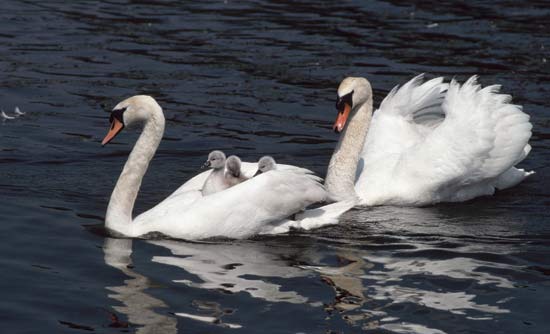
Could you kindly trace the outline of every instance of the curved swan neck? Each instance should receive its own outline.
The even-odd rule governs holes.
[[[163,136],[165,121],[162,111],[158,106],[159,111],[151,112],[149,117],[145,122],[141,135],[134,146],[114,188],[109,203],[106,215],[106,227],[110,229],[128,236],[133,236],[132,229],[132,213],[135,201],[144,175],[147,170],[149,163],[153,157]]]
[[[365,140],[372,115],[372,97],[360,105],[350,117],[350,119],[340,138],[330,161],[325,182],[326,189],[334,200],[342,200],[356,196],[354,188],[358,163]]]

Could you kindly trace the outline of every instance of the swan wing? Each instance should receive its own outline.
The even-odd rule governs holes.
[[[193,177],[186,182],[173,192],[169,197],[177,196],[190,191],[194,191],[201,190],[206,180],[212,171],[213,170],[207,170]],[[254,176],[258,168],[258,162],[241,162],[241,170],[243,174],[246,178],[250,178]],[[309,171],[305,169],[291,165],[281,164],[277,164],[277,169],[282,170]]]
[[[445,116],[441,106],[449,85],[443,82],[444,78],[440,77],[423,82],[424,78],[424,74],[420,74],[412,79],[402,86],[395,86],[392,90],[384,99],[380,104],[379,112],[388,115],[396,116],[423,126],[433,128],[442,122]]]
[[[397,86],[385,97],[378,110],[374,112],[361,155],[357,172],[357,180],[361,175],[363,170],[369,170],[367,177],[376,175],[372,172],[382,169],[386,170],[395,164],[399,156],[408,148],[423,140],[435,127],[443,122],[445,116],[442,105],[448,85],[444,83],[442,76],[422,83],[424,75],[422,74],[412,79],[401,87]]]
[[[274,170],[263,174],[223,191],[207,196],[198,196],[194,201],[181,204],[178,196],[172,196],[158,206],[139,216],[133,222],[133,235],[141,235],[156,231],[175,238],[192,239],[201,239],[214,237],[244,238],[259,233],[264,225],[284,219],[289,216],[302,210],[309,205],[326,199],[326,193],[321,183],[321,179],[311,174],[308,170],[296,168],[289,170]]]
[[[489,181],[494,180],[510,169],[527,155],[530,149],[528,144],[532,127],[528,115],[523,112],[521,106],[510,104],[511,96],[499,94],[500,86],[496,85],[481,88],[477,81],[477,77],[473,76],[461,86],[454,79],[450,85],[442,107],[445,113],[445,119],[421,141],[416,143],[404,152],[395,166],[394,175],[404,185],[416,184],[416,189],[429,196],[441,198],[431,198],[431,202],[450,199],[443,197],[452,195],[444,192],[453,192],[463,187],[472,187],[481,182],[486,186],[492,187]],[[470,194],[461,194],[462,200],[480,195],[472,193]]]

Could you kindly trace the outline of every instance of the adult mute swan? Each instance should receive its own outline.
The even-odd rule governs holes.
[[[126,236],[135,237],[151,232],[160,232],[170,237],[188,239],[200,239],[213,237],[243,238],[260,233],[271,233],[272,227],[280,231],[279,225],[300,227],[299,222],[289,221],[285,218],[303,210],[308,205],[325,200],[326,193],[318,178],[305,169],[279,170],[269,172],[220,192],[203,197],[199,190],[192,190],[171,196],[151,209],[132,219],[133,208],[143,177],[163,135],[165,123],[165,119],[161,108],[155,100],[148,96],[134,96],[119,103],[110,115],[111,128],[101,144],[108,144],[124,127],[134,123],[143,123],[143,129],[125,165],[113,191],[108,206],[105,223],[106,228]]]
[[[468,200],[478,196],[494,194],[495,189],[503,189],[514,186],[532,173],[513,167],[527,156],[531,148],[528,143],[532,127],[528,115],[522,112],[521,106],[510,104],[511,96],[499,93],[500,86],[496,85],[480,88],[474,75],[462,85],[453,80],[447,85],[442,78],[436,78],[423,83],[423,75],[419,75],[400,87],[395,87],[382,102],[379,109],[373,114],[373,101],[371,85],[365,78],[349,77],[343,80],[338,88],[337,115],[334,130],[342,133],[329,164],[325,185],[332,197],[339,198],[357,197],[359,205],[396,205],[419,206],[446,201],[456,202]]]

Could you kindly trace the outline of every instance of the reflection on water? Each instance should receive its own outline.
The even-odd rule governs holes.
[[[174,256],[155,256],[151,261],[178,267],[197,276],[202,282],[195,282],[188,280],[174,280],[174,282],[204,289],[218,289],[228,291],[232,293],[245,292],[256,298],[271,302],[306,303],[309,299],[293,291],[281,291],[280,285],[267,282],[261,278],[278,277],[282,278],[303,277],[308,275],[307,271],[290,266],[276,254],[265,252],[262,246],[254,243],[238,244],[215,244],[185,243],[174,241],[151,241],[152,244],[168,248]]]
[[[505,291],[514,289],[514,284],[507,277],[490,272],[501,270],[521,270],[520,266],[513,266],[464,257],[442,260],[431,260],[403,255],[407,252],[427,251],[428,247],[420,245],[400,252],[398,256],[386,251],[361,252],[346,246],[333,246],[333,255],[315,246],[294,250],[282,247],[274,247],[274,243],[246,242],[193,243],[171,240],[153,240],[146,243],[170,250],[171,256],[152,256],[151,262],[178,268],[184,273],[192,275],[190,279],[167,279],[176,284],[182,284],[193,289],[210,291],[212,296],[243,293],[254,300],[272,303],[298,304],[325,312],[329,319],[341,318],[350,326],[367,330],[384,329],[399,333],[445,333],[446,331],[428,326],[423,322],[416,323],[400,310],[410,304],[429,310],[462,316],[470,320],[485,321],[494,320],[496,316],[512,312],[507,305],[513,298]],[[145,291],[156,288],[145,275],[134,270],[132,264],[132,240],[107,238],[104,247],[106,264],[118,269],[131,278],[124,281],[124,285],[106,288],[113,292],[109,297],[121,302],[125,306],[112,306],[116,311],[126,315],[130,323],[139,327],[138,332],[145,333],[161,330],[165,333],[177,333],[177,317],[222,327],[237,329],[251,325],[232,321],[234,310],[227,309],[216,300],[194,299],[190,302],[194,311],[182,310],[150,295]],[[316,275],[325,293],[332,291],[332,297],[325,301],[313,296],[298,284],[293,286],[293,279],[304,278],[310,279]],[[478,294],[492,290],[496,297],[485,303]]]
[[[264,281],[260,277],[276,277],[282,278],[303,277],[308,276],[308,271],[297,267],[288,266],[284,260],[271,253],[263,252],[261,247],[256,244],[212,244],[188,243],[169,240],[149,241],[149,243],[169,249],[175,256],[154,256],[151,261],[178,267],[189,273],[196,275],[202,282],[194,282],[187,280],[173,280],[173,282],[185,284],[194,288],[221,290],[232,293],[245,292],[256,298],[271,302],[281,302],[301,304],[309,302],[307,298],[293,291],[281,291],[280,285]],[[116,293],[108,296],[121,302],[125,306],[112,306],[116,311],[126,315],[131,324],[140,326],[138,333],[149,333],[159,331],[166,333],[176,333],[177,319],[159,311],[168,307],[163,301],[148,294],[144,291],[153,287],[148,278],[134,270],[132,264],[132,239],[122,239],[106,238],[104,246],[104,258],[107,265],[118,269],[131,278],[124,281],[125,285],[106,288]],[[222,321],[222,317],[228,313],[215,302],[193,300],[193,306],[201,313],[195,314],[178,311],[172,313],[177,316],[230,328],[241,328],[241,325]],[[308,303],[317,308],[320,304]]]
[[[498,305],[506,300],[496,300],[493,305],[479,304],[473,300],[478,297],[474,294],[470,294],[463,291],[449,292],[429,291],[417,286],[411,286],[401,283],[404,279],[416,276],[428,280],[434,278],[441,280],[468,280],[479,285],[489,284],[501,288],[513,288],[512,284],[505,278],[477,271],[491,263],[464,258],[460,258],[444,261],[427,261],[418,259],[401,261],[388,257],[371,258],[371,261],[383,264],[383,270],[372,270],[362,278],[377,282],[369,286],[369,296],[374,299],[388,300],[392,303],[399,303],[410,302],[435,309],[447,311],[456,314],[466,314],[466,311],[477,311],[483,314],[509,313],[509,310]],[[484,319],[491,319],[489,316]]]
[[[130,323],[139,326],[137,333],[177,333],[177,319],[163,314],[155,309],[164,309],[168,307],[164,302],[144,292],[147,289],[151,287],[151,283],[148,278],[132,269],[132,239],[122,239],[106,238],[103,248],[104,252],[104,259],[106,264],[119,270],[129,277],[124,281],[124,285],[119,286],[105,287],[115,294],[109,294],[109,297],[121,302],[124,306],[112,306],[116,311],[126,315]]]

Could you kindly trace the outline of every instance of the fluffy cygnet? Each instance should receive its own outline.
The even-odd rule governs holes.
[[[230,187],[240,183],[246,181],[247,179],[243,174],[241,170],[241,161],[239,157],[233,155],[228,157],[226,161],[225,167],[225,179],[229,186]]]
[[[209,167],[213,169],[212,173],[208,177],[205,182],[202,189],[202,195],[208,195],[217,192],[221,191],[227,188],[224,176],[224,170],[226,161],[226,157],[224,153],[218,150],[210,152],[207,160],[203,166],[203,168]]]
[[[256,176],[269,171],[272,170],[276,169],[276,163],[274,159],[270,156],[264,156],[259,159],[258,164],[258,169],[255,175],[253,176]]]
[[[247,180],[243,175],[241,171],[241,160],[236,156],[231,156],[226,159],[226,157],[224,153],[220,151],[212,151],[209,155],[207,160],[203,167],[211,167],[213,170],[206,180],[203,187],[202,192],[203,196],[209,195],[226,189]]]

